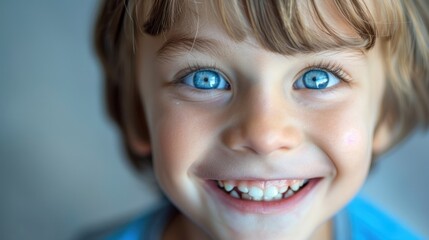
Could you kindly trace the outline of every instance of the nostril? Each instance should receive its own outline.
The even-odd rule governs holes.
[[[224,134],[222,134],[222,141],[223,143],[226,147],[235,151],[239,151],[244,150],[243,138],[240,130],[238,129],[231,128],[224,131]]]
[[[246,143],[246,147],[257,153],[261,155],[268,155],[273,152],[278,151],[283,151],[293,149],[297,145],[296,143],[295,136],[282,134],[282,131],[268,131],[261,133],[252,137],[248,137]]]
[[[268,155],[277,151],[288,151],[297,147],[302,142],[302,135],[299,129],[286,126],[282,128],[256,128],[258,127],[244,129],[237,127],[226,130],[223,136],[223,142],[225,146],[235,151],[249,152],[260,155]]]

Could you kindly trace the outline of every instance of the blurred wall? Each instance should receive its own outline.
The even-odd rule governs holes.
[[[118,135],[105,115],[103,103],[101,77],[92,49],[91,32],[98,1],[88,0],[59,1],[53,0],[29,1],[17,0],[1,0],[0,5],[0,87],[0,239],[71,239],[73,235],[87,227],[113,219],[137,213],[146,207],[154,198],[151,190],[140,182],[127,165],[121,150]]]
[[[152,189],[130,170],[124,159],[118,134],[106,117],[103,107],[101,77],[91,44],[91,31],[98,1],[90,0],[57,1],[53,0],[28,1],[17,0],[1,0],[0,5],[0,110],[0,239],[70,239],[85,227],[120,217],[136,214],[154,202],[156,197]],[[362,193],[412,228],[429,238],[429,211],[426,205],[429,201],[429,191],[424,177],[429,167],[429,135],[418,135],[380,161]]]

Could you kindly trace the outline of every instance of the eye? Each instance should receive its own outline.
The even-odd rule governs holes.
[[[299,89],[303,89],[305,88],[310,89],[314,89],[319,90],[329,88],[338,84],[342,81],[341,80],[333,74],[331,72],[320,69],[311,69],[304,73],[294,84],[294,88]]]
[[[208,90],[226,90],[230,89],[230,87],[229,83],[225,80],[223,76],[217,72],[212,70],[199,70],[189,74],[182,79],[182,83],[183,83],[191,87],[193,87],[197,89]]]

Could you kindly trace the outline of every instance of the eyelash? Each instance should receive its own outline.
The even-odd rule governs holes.
[[[322,62],[317,62],[310,64],[309,64],[302,70],[300,72],[299,76],[301,76],[306,72],[312,70],[316,70],[318,69],[330,72],[331,73],[336,77],[341,80],[347,82],[349,82],[353,79],[342,69],[344,69],[342,65],[340,63],[334,62],[324,61],[320,61]]]
[[[200,64],[197,63],[192,65],[191,64],[187,64],[189,65],[181,71],[180,72],[178,77],[173,82],[177,83],[181,83],[181,82],[185,77],[194,72],[202,70],[210,70],[215,72],[221,75],[225,75],[217,68],[216,64],[212,64],[205,66],[200,65]]]
[[[316,63],[309,64],[302,70],[300,72],[299,76],[302,76],[306,72],[312,70],[319,69],[330,72],[336,77],[341,80],[349,83],[353,79],[343,70],[343,66],[340,63],[327,61],[314,62]],[[214,63],[206,66],[201,65],[197,63],[192,65],[190,64],[184,69],[181,71],[179,76],[174,81],[175,83],[179,83],[188,75],[194,72],[202,70],[209,70],[214,71],[221,75],[224,75]]]

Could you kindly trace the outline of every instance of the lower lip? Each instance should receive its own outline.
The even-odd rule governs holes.
[[[310,179],[306,186],[292,196],[288,198],[274,201],[256,201],[246,200],[234,198],[218,187],[216,182],[212,180],[207,181],[206,185],[210,193],[211,193],[224,204],[230,208],[238,211],[244,213],[267,214],[277,214],[281,213],[290,212],[297,208],[304,200],[315,188],[321,179]]]

